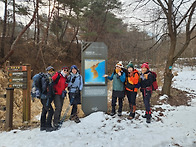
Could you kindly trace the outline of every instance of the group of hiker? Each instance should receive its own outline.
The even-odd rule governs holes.
[[[47,73],[41,73],[37,74],[33,77],[32,92],[31,91],[32,97],[40,98],[42,105],[43,105],[42,110],[40,122],[40,129],[41,131],[45,130],[49,132],[52,131],[60,129],[60,120],[64,99],[67,93],[66,88],[68,89],[69,93],[69,100],[72,107],[71,115],[68,119],[73,120],[77,123],[81,122],[80,121],[77,114],[77,105],[81,103],[81,91],[83,87],[83,80],[80,74],[79,70],[76,65],[72,65],[70,69],[66,66],[62,67],[60,71],[55,73],[55,69],[51,66],[46,68]],[[116,114],[116,108],[115,110],[117,99],[119,104],[118,111],[118,116],[122,116],[123,100],[126,94],[129,102],[130,112],[128,119],[132,119],[135,117],[136,105],[136,100],[137,92],[139,88],[142,93],[143,97],[143,101],[146,109],[146,113],[142,116],[146,119],[147,124],[151,122],[151,117],[150,100],[153,89],[153,83],[156,79],[152,73],[149,69],[148,63],[143,63],[141,67],[141,73],[137,70],[131,62],[128,64],[126,68],[123,66],[122,62],[118,62],[115,66],[114,71],[111,76],[105,75],[102,76],[106,78],[113,81],[112,104],[111,102],[112,110],[110,115],[113,116]],[[55,111],[51,104],[54,101]],[[53,126],[52,123],[52,117],[53,119]]]
[[[144,116],[142,117],[146,118],[146,122],[149,123],[151,122],[151,117],[150,100],[153,89],[154,90],[158,88],[156,81],[156,73],[153,72],[149,70],[149,66],[148,63],[143,63],[141,67],[141,73],[136,69],[135,69],[133,64],[130,62],[125,69],[122,63],[123,62],[120,62],[116,64],[114,71],[111,76],[105,75],[103,76],[108,78],[109,80],[113,80],[112,102],[111,105],[112,107],[111,116],[114,116],[116,113],[115,106],[116,108],[117,97],[118,99],[118,116],[122,116],[123,99],[124,99],[126,93],[129,102],[130,112],[128,119],[132,119],[135,117],[136,105],[136,100],[137,92],[139,88],[142,93],[143,97],[143,101],[145,106],[146,112]]]
[[[59,129],[60,127],[60,120],[64,99],[65,98],[67,93],[66,88],[68,88],[70,105],[72,105],[72,109],[71,113],[70,120],[74,120],[77,123],[81,122],[80,121],[77,115],[77,105],[82,103],[81,102],[81,98],[80,91],[82,90],[83,86],[83,81],[78,69],[76,65],[72,65],[70,69],[66,66],[62,67],[60,71],[55,73],[55,69],[51,66],[47,67],[46,69],[47,73],[40,73],[33,76],[32,92],[31,93],[32,97],[36,97],[41,99],[40,100],[42,104],[42,110],[40,122],[40,131],[44,131],[45,130],[48,132],[54,131]],[[53,109],[52,104],[51,106],[52,101],[54,102],[55,110]],[[53,119],[53,126],[52,123],[52,117]]]

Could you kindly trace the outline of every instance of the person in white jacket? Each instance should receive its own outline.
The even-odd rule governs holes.
[[[80,104],[81,104],[81,93],[80,93],[83,87],[83,83],[82,76],[80,74],[78,69],[76,65],[72,65],[70,71],[70,75],[68,77],[68,84],[69,96],[70,104],[72,105],[72,109],[71,113],[70,120],[74,120],[77,123],[81,122],[80,121],[77,115],[77,105]]]

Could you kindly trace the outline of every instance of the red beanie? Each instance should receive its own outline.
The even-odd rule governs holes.
[[[145,68],[149,69],[149,66],[147,61],[146,63],[143,63],[141,67],[141,68],[145,67]]]
[[[62,70],[64,69],[68,69],[66,70],[70,69],[66,66],[64,66],[63,65]]]

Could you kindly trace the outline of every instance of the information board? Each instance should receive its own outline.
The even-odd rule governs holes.
[[[107,79],[102,76],[107,73],[107,66],[108,50],[106,45],[102,42],[87,42],[82,44],[82,50],[81,48],[82,54],[82,71],[84,86],[82,92],[82,108],[83,112],[87,115],[93,112],[99,111],[103,111],[106,112],[107,110]]]
[[[94,84],[95,85],[105,85],[106,81],[104,77],[102,76],[105,74],[105,70],[106,62],[105,60],[97,59],[85,59],[84,62],[85,73],[84,73],[85,75],[84,82],[86,85],[90,84],[90,85]]]

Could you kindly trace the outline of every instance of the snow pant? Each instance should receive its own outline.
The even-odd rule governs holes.
[[[136,109],[136,100],[137,92],[130,91],[126,91],[129,103],[130,111],[131,113],[135,113]]]
[[[80,104],[81,104],[81,97],[80,93],[71,93],[70,91],[69,96],[70,104],[72,105],[72,109],[71,114],[72,116],[77,114],[77,105]]]
[[[118,98],[118,102],[119,106],[118,111],[120,114],[122,112],[123,102],[123,98]],[[118,97],[112,97],[112,112],[115,113],[115,109],[117,98]]]
[[[43,105],[42,109],[41,118],[40,123],[41,123],[40,127],[51,127],[51,123],[54,112],[52,105],[50,104],[47,105],[47,99],[41,99],[42,107]]]
[[[61,95],[55,95],[54,102],[55,107],[54,118],[54,122],[53,120],[54,126],[57,126],[60,120],[60,117],[61,113],[64,100],[64,97],[63,99]]]
[[[73,104],[71,114],[72,116],[77,114],[77,104]]]
[[[150,114],[152,113],[149,113],[150,111],[150,101],[151,95],[151,91],[144,90],[142,91],[144,106],[145,104],[146,112]]]

